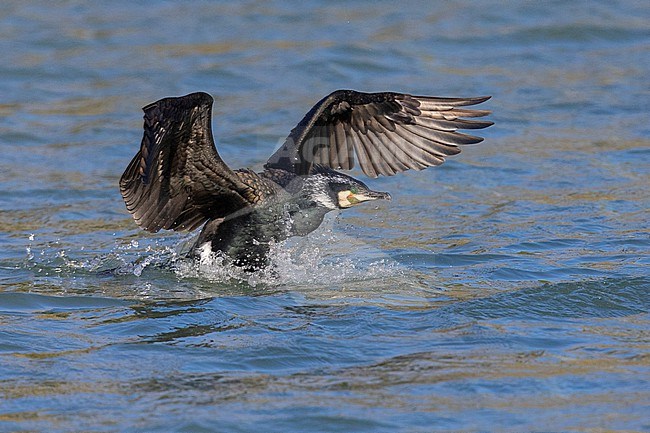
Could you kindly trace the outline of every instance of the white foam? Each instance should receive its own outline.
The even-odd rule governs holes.
[[[369,251],[369,246],[363,242],[332,230],[331,224],[325,226],[305,237],[296,237],[270,245],[269,265],[253,272],[234,266],[231,259],[220,252],[211,252],[206,245],[202,245],[198,259],[181,259],[174,262],[172,267],[180,278],[198,278],[220,283],[228,282],[233,280],[243,282],[253,287],[260,285],[281,286],[328,286],[396,275],[401,273],[400,266],[384,254],[375,250]],[[372,260],[368,261],[368,256],[372,256]]]
[[[351,287],[358,283],[367,288],[367,281],[404,276],[400,265],[382,252],[357,238],[333,229],[336,216],[327,217],[319,229],[305,237],[295,237],[270,245],[269,265],[252,273],[232,264],[232,259],[220,252],[212,252],[207,243],[201,246],[196,257],[190,258],[187,254],[196,237],[191,235],[180,240],[176,237],[121,241],[108,252],[97,256],[88,257],[87,252],[83,254],[63,248],[57,243],[36,246],[30,241],[26,249],[28,266],[46,274],[110,273],[114,275],[133,275],[137,277],[147,278],[145,271],[149,268],[155,268],[164,272],[171,272],[181,280],[197,279],[222,286],[243,283],[253,287],[287,287],[309,289]]]

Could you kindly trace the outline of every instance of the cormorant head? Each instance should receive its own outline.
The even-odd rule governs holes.
[[[309,189],[311,198],[322,206],[332,209],[342,209],[351,207],[366,201],[381,199],[391,200],[390,194],[386,192],[380,192],[371,190],[362,182],[352,177],[332,170],[310,176],[314,182]]]

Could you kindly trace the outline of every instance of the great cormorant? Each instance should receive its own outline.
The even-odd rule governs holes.
[[[409,169],[419,170],[443,163],[446,157],[461,153],[460,145],[480,143],[482,138],[458,132],[459,129],[479,129],[491,126],[492,122],[472,119],[488,115],[490,111],[464,108],[486,101],[490,97],[452,98],[421,96],[390,92],[366,93],[349,90],[338,90],[320,100],[291,132],[283,144],[269,159],[260,173],[246,169],[232,170],[221,159],[215,147],[211,127],[212,96],[202,92],[162,99],[144,107],[144,135],[139,150],[121,177],[120,190],[127,208],[139,226],[151,232],[167,229],[179,231],[191,231],[205,224],[192,250],[195,254],[206,247],[229,255],[237,265],[252,269],[265,265],[270,243],[310,233],[318,227],[326,214],[332,210],[352,207],[367,200],[390,199],[389,193],[372,191],[362,182],[335,170],[351,170],[355,165],[355,155],[362,172],[373,179],[380,175],[390,176]]]

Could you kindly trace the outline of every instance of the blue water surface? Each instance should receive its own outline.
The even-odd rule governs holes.
[[[0,431],[368,432],[501,431],[641,432],[650,430],[650,110],[650,3],[638,1],[480,1],[243,2],[7,1],[0,15]],[[193,235],[166,232],[152,235],[139,229],[125,209],[116,183],[137,149],[142,135],[141,107],[157,99],[202,90],[215,96],[214,125],[220,154],[230,166],[258,169],[305,112],[324,95],[339,88],[446,96],[494,96],[486,105],[496,125],[481,132],[487,139],[434,169],[367,181],[373,189],[391,192],[394,201],[369,204],[332,216],[313,234],[275,246],[272,269],[246,275],[217,259],[200,263],[181,259],[178,251]]]

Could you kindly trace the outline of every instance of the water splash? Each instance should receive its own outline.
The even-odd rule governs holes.
[[[380,252],[358,254],[354,252],[369,245],[334,231],[330,228],[320,229],[305,237],[297,237],[271,244],[269,254],[269,265],[252,272],[243,269],[232,264],[232,259],[220,252],[212,252],[208,249],[203,249],[197,259],[177,259],[171,267],[180,278],[198,278],[217,283],[230,282],[243,282],[253,287],[260,285],[276,286],[280,285],[303,286],[321,285],[325,286],[397,275],[401,272],[399,264]],[[363,256],[364,260],[355,258]]]
[[[212,252],[205,248],[197,257],[188,257],[188,252],[196,239],[196,235],[189,235],[179,241],[177,237],[134,240],[127,241],[117,240],[107,253],[90,256],[91,249],[82,247],[75,249],[56,240],[39,244],[31,234],[26,249],[25,267],[43,276],[71,276],[94,275],[133,276],[147,279],[145,272],[154,270],[173,276],[179,281],[198,280],[213,286],[245,284],[251,287],[284,286],[327,287],[403,275],[401,266],[383,252],[356,238],[334,230],[334,217],[327,219],[318,230],[305,237],[296,237],[270,245],[269,265],[252,273],[234,265],[231,258],[220,252]]]
[[[84,273],[97,274],[131,275],[140,276],[145,268],[153,266],[165,266],[174,261],[178,253],[175,249],[165,244],[165,239],[155,239],[149,243],[132,240],[125,244],[117,243],[105,254],[89,256],[90,252],[86,246],[75,248],[63,244],[59,238],[52,241],[38,242],[33,234],[28,237],[29,241],[25,248],[26,255],[23,267],[44,276],[54,275],[65,276],[72,276]]]

